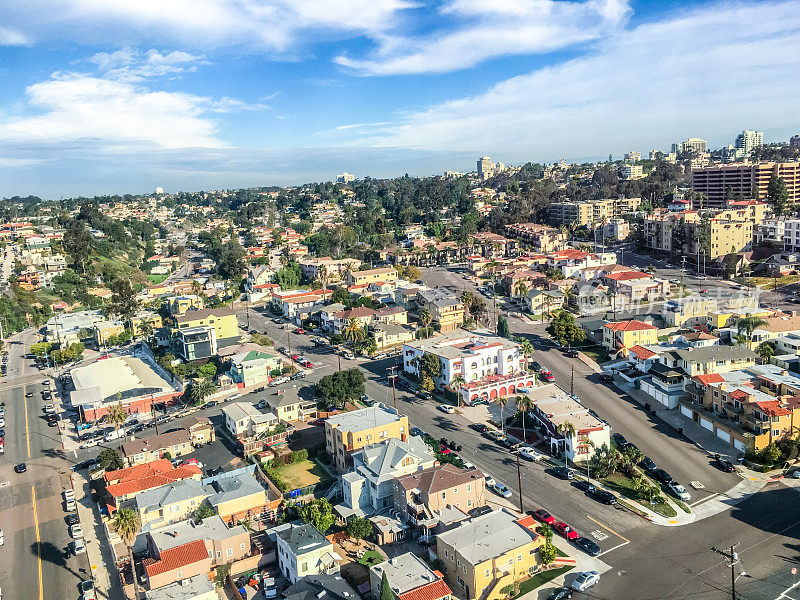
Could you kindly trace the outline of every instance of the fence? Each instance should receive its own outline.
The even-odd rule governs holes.
[[[313,495],[315,496],[323,494],[334,485],[338,482],[335,479],[321,482],[304,487],[291,490],[283,494],[284,499],[289,500],[294,500],[309,495]]]

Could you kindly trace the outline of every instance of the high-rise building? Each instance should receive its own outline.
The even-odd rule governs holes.
[[[491,158],[487,156],[484,156],[477,160],[477,170],[479,177],[483,180],[490,178],[499,173],[505,170],[505,166],[502,162],[494,163],[491,162]]]
[[[644,177],[643,169],[643,165],[628,164],[624,164],[621,169],[621,177],[627,180],[634,179],[638,179]]]
[[[628,162],[636,162],[641,161],[641,153],[637,151],[631,151],[624,154],[624,160]]]
[[[700,155],[707,152],[707,143],[705,140],[698,138],[689,138],[683,142],[672,144],[672,152],[679,154],[691,153]]]
[[[354,181],[355,177],[354,175],[347,172],[343,172],[343,173],[337,176],[337,183],[343,183],[345,184]]]
[[[763,146],[763,132],[759,132],[750,130],[744,130],[739,134],[737,136],[735,142],[735,148],[743,151],[744,155],[748,156],[755,148]]]
[[[800,149],[800,135],[795,135],[790,138],[789,143],[790,147],[796,149]]]
[[[722,208],[726,203],[726,195],[739,199],[758,199],[762,200],[766,198],[770,179],[774,175],[782,178],[787,188],[790,204],[796,203],[800,198],[800,162],[788,162],[784,163],[765,162],[753,164],[732,164],[698,168],[692,170],[692,189],[696,192],[704,194],[706,198],[703,206]]]

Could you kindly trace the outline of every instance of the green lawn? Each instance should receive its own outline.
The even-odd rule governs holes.
[[[664,502],[653,504],[640,499],[633,487],[633,480],[620,473],[613,473],[602,481],[610,488],[618,492],[627,498],[667,518],[675,517],[678,513],[668,503]]]
[[[369,567],[382,562],[385,560],[382,555],[378,552],[374,550],[367,550],[362,557],[358,560],[359,564]]]
[[[769,277],[754,277],[750,280],[753,285],[759,287],[763,287],[768,290],[775,289],[775,278]],[[789,275],[777,278],[777,286],[780,287],[786,286],[800,281],[800,275]]]
[[[580,351],[593,360],[597,363],[602,364],[612,359],[607,352],[603,347],[596,345],[585,348],[580,348]]]
[[[169,275],[167,274],[150,274],[146,276],[152,284],[159,284],[166,280]]]
[[[319,483],[330,479],[328,472],[323,469],[319,464],[309,459],[282,466],[276,469],[271,469],[268,473],[274,475],[273,482],[282,491],[287,491],[301,488]]]
[[[551,581],[561,575],[566,573],[574,567],[567,566],[548,570],[536,574],[521,583],[519,587],[520,589],[519,593],[513,598],[517,598]]]

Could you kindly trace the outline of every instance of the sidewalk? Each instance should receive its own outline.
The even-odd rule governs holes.
[[[122,597],[121,587],[106,536],[105,526],[102,522],[97,506],[92,502],[90,494],[91,490],[89,482],[77,473],[73,473],[70,478],[75,496],[77,510],[81,524],[83,528],[87,551],[87,555],[95,585],[97,600],[109,600]],[[109,564],[114,574],[112,578]]]

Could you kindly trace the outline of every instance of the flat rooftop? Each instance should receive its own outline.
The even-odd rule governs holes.
[[[171,383],[160,375],[153,367],[139,357],[120,356],[97,361],[89,365],[72,369],[71,373],[75,388],[71,394],[72,398],[91,398],[106,402],[115,400],[118,393],[121,400],[150,394],[159,395],[175,391]]]
[[[425,562],[412,553],[408,552],[370,568],[381,578],[385,572],[390,585],[397,595],[417,588],[437,580],[438,578]]]
[[[401,418],[396,410],[381,403],[376,403],[373,406],[332,416],[326,420],[326,423],[343,431],[360,431],[389,424],[396,422]]]

